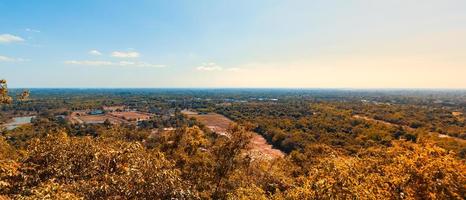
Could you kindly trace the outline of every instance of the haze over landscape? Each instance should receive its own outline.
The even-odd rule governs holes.
[[[167,0],[72,0],[0,0],[0,200],[126,200],[190,199],[201,200],[335,200],[386,200],[466,199],[466,0]]]
[[[85,0],[81,1],[0,1],[0,77],[7,79],[11,88],[121,88],[188,88],[197,87],[220,88],[386,88],[466,88],[466,0],[435,0],[413,1],[400,0],[380,1],[359,0],[353,1],[279,1],[273,0],[243,1],[141,1]]]

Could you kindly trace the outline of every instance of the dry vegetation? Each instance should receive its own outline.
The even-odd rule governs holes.
[[[293,97],[288,100],[268,102],[261,100],[251,103],[240,101],[224,106],[216,102],[195,99],[190,102],[184,93],[182,102],[169,95],[163,99],[140,94],[113,98],[110,103],[107,96],[83,98],[81,93],[74,100],[67,95],[63,99],[49,98],[42,102],[23,102],[2,107],[9,112],[37,109],[38,116],[31,124],[11,130],[2,130],[0,138],[0,199],[271,199],[275,200],[332,199],[466,199],[466,148],[461,137],[466,125],[453,116],[453,110],[465,110],[458,107],[453,108],[418,106],[419,102],[414,105],[361,104],[357,101],[303,100],[303,96]],[[70,106],[74,110],[95,109],[107,105],[122,105],[121,99],[128,100],[127,105],[137,106],[141,110],[153,112],[155,117],[137,124],[72,124],[55,116],[50,112],[60,106]],[[188,104],[194,109],[210,111],[203,114],[189,112],[179,113],[180,108]],[[103,116],[82,114],[88,120],[100,120]],[[441,137],[431,133],[439,130],[450,137]],[[224,134],[214,134],[218,130]],[[67,113],[58,113],[61,117]]]
[[[226,135],[228,129],[234,122],[222,115],[215,113],[198,114],[197,112],[187,111],[182,112],[188,116],[188,117],[192,117],[204,124],[210,129],[214,132],[221,135]],[[270,159],[283,157],[284,153],[277,149],[275,149],[269,144],[267,142],[262,136],[254,132],[250,132],[251,135],[250,148],[251,153],[257,157],[265,159]]]

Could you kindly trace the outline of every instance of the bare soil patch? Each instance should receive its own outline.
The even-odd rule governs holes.
[[[151,115],[149,114],[139,112],[131,111],[126,111],[124,112],[111,112],[109,115],[116,117],[118,117],[127,120],[133,121],[146,120],[150,119]]]
[[[77,121],[80,123],[94,124],[97,123],[103,123],[107,120],[111,121],[110,122],[110,123],[117,124],[128,123],[128,121],[122,119],[109,115],[82,115],[84,116],[79,116],[75,117],[75,121]]]
[[[221,135],[227,135],[227,131],[230,124],[234,123],[233,121],[222,115],[215,113],[199,114],[195,112],[189,111],[183,111],[181,112],[189,117],[193,117],[197,120],[205,125],[211,130]],[[285,154],[281,151],[272,147],[272,145],[268,144],[264,137],[257,133],[251,132],[252,136],[250,144],[250,149],[251,153],[260,157],[268,159],[284,157]]]
[[[234,123],[233,121],[229,119],[222,115],[216,113],[200,114],[189,111],[187,112],[182,112],[185,114],[189,117],[193,117],[197,120],[205,125],[210,129],[215,132],[219,134],[226,134],[227,130],[230,125],[230,124]]]
[[[452,112],[452,115],[456,117],[462,116],[464,114],[461,112]]]

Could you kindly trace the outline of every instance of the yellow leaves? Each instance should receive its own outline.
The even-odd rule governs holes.
[[[7,84],[6,80],[2,79],[0,79],[0,105],[3,104],[7,104],[11,103],[12,99],[12,98],[8,96],[8,91]]]
[[[35,187],[31,190],[31,194],[28,196],[23,196],[19,195],[18,194],[17,199],[32,200],[40,199],[47,200],[53,200],[57,199],[64,200],[80,200],[85,199],[74,193],[70,192],[68,192],[66,188],[63,186],[53,181],[46,181],[48,182],[41,183],[39,186]]]
[[[427,142],[421,144],[399,141],[391,143],[390,147],[374,146],[359,150],[350,155],[331,146],[320,144],[307,145],[301,151],[294,151],[286,158],[273,160],[251,159],[244,153],[250,139],[246,131],[240,127],[233,127],[230,131],[231,137],[207,138],[198,127],[179,129],[153,139],[158,145],[149,149],[140,142],[127,140],[109,135],[104,137],[72,137],[61,131],[31,142],[23,160],[4,162],[0,162],[0,194],[8,194],[12,197],[25,198],[55,198],[64,199],[73,197],[91,199],[167,199],[172,198],[185,199],[208,198],[231,199],[461,199],[465,190],[466,170],[464,161],[457,160],[454,155],[445,150]],[[7,143],[0,139],[0,150],[11,149]],[[173,141],[172,145],[166,142]]]
[[[18,100],[21,101],[27,101],[29,98],[30,93],[29,90],[23,90],[18,96]]]
[[[13,176],[17,176],[19,172],[18,173],[19,164],[16,162],[12,160],[0,160],[0,194],[2,194],[11,189],[12,185],[10,181],[8,178]]]
[[[17,154],[15,150],[12,146],[7,143],[3,136],[0,136],[0,160],[7,159],[12,159],[16,158]]]
[[[301,183],[296,187],[286,192],[290,199],[295,199],[306,195],[311,198],[348,198],[352,199],[399,198],[428,199],[436,198],[445,199],[460,199],[465,190],[466,176],[466,169],[463,161],[459,161],[451,154],[440,148],[427,144],[423,146],[406,142],[394,142],[392,147],[384,148],[380,147],[376,148],[372,148],[362,152],[356,157],[343,156],[320,158],[317,163],[310,166],[309,175],[300,179]]]
[[[244,188],[239,188],[232,192],[227,194],[227,199],[230,200],[267,200],[267,197],[264,191],[260,188],[254,185],[251,185],[251,186]]]
[[[145,149],[139,142],[126,142],[109,138],[95,139],[88,137],[70,137],[65,133],[57,133],[31,143],[27,157],[19,173],[5,175],[14,181],[7,182],[12,190],[20,193],[18,195],[30,194],[25,190],[21,189],[25,185],[35,190],[29,198],[38,198],[67,199],[67,194],[79,193],[89,199],[119,197],[124,198],[147,197],[164,199],[173,197],[182,198],[195,197],[195,193],[190,192],[188,187],[179,177],[179,172],[170,161],[166,160],[164,155],[160,152]],[[0,165],[1,169],[8,169]]]

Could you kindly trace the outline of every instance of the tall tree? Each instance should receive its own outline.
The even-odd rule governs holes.
[[[215,176],[214,184],[216,185],[215,190],[213,196],[214,199],[224,199],[228,189],[225,182],[234,170],[240,168],[240,166],[245,164],[244,153],[247,149],[252,137],[250,133],[248,132],[242,127],[236,124],[232,124],[228,131],[229,137],[223,137],[218,139],[217,143],[214,147],[213,153],[214,153],[216,159]]]
[[[8,94],[7,81],[3,79],[0,79],[0,104],[8,104],[12,102],[12,99]]]
[[[27,101],[29,98],[29,94],[30,94],[29,90],[24,90],[19,94],[18,95],[18,100],[21,101]]]

